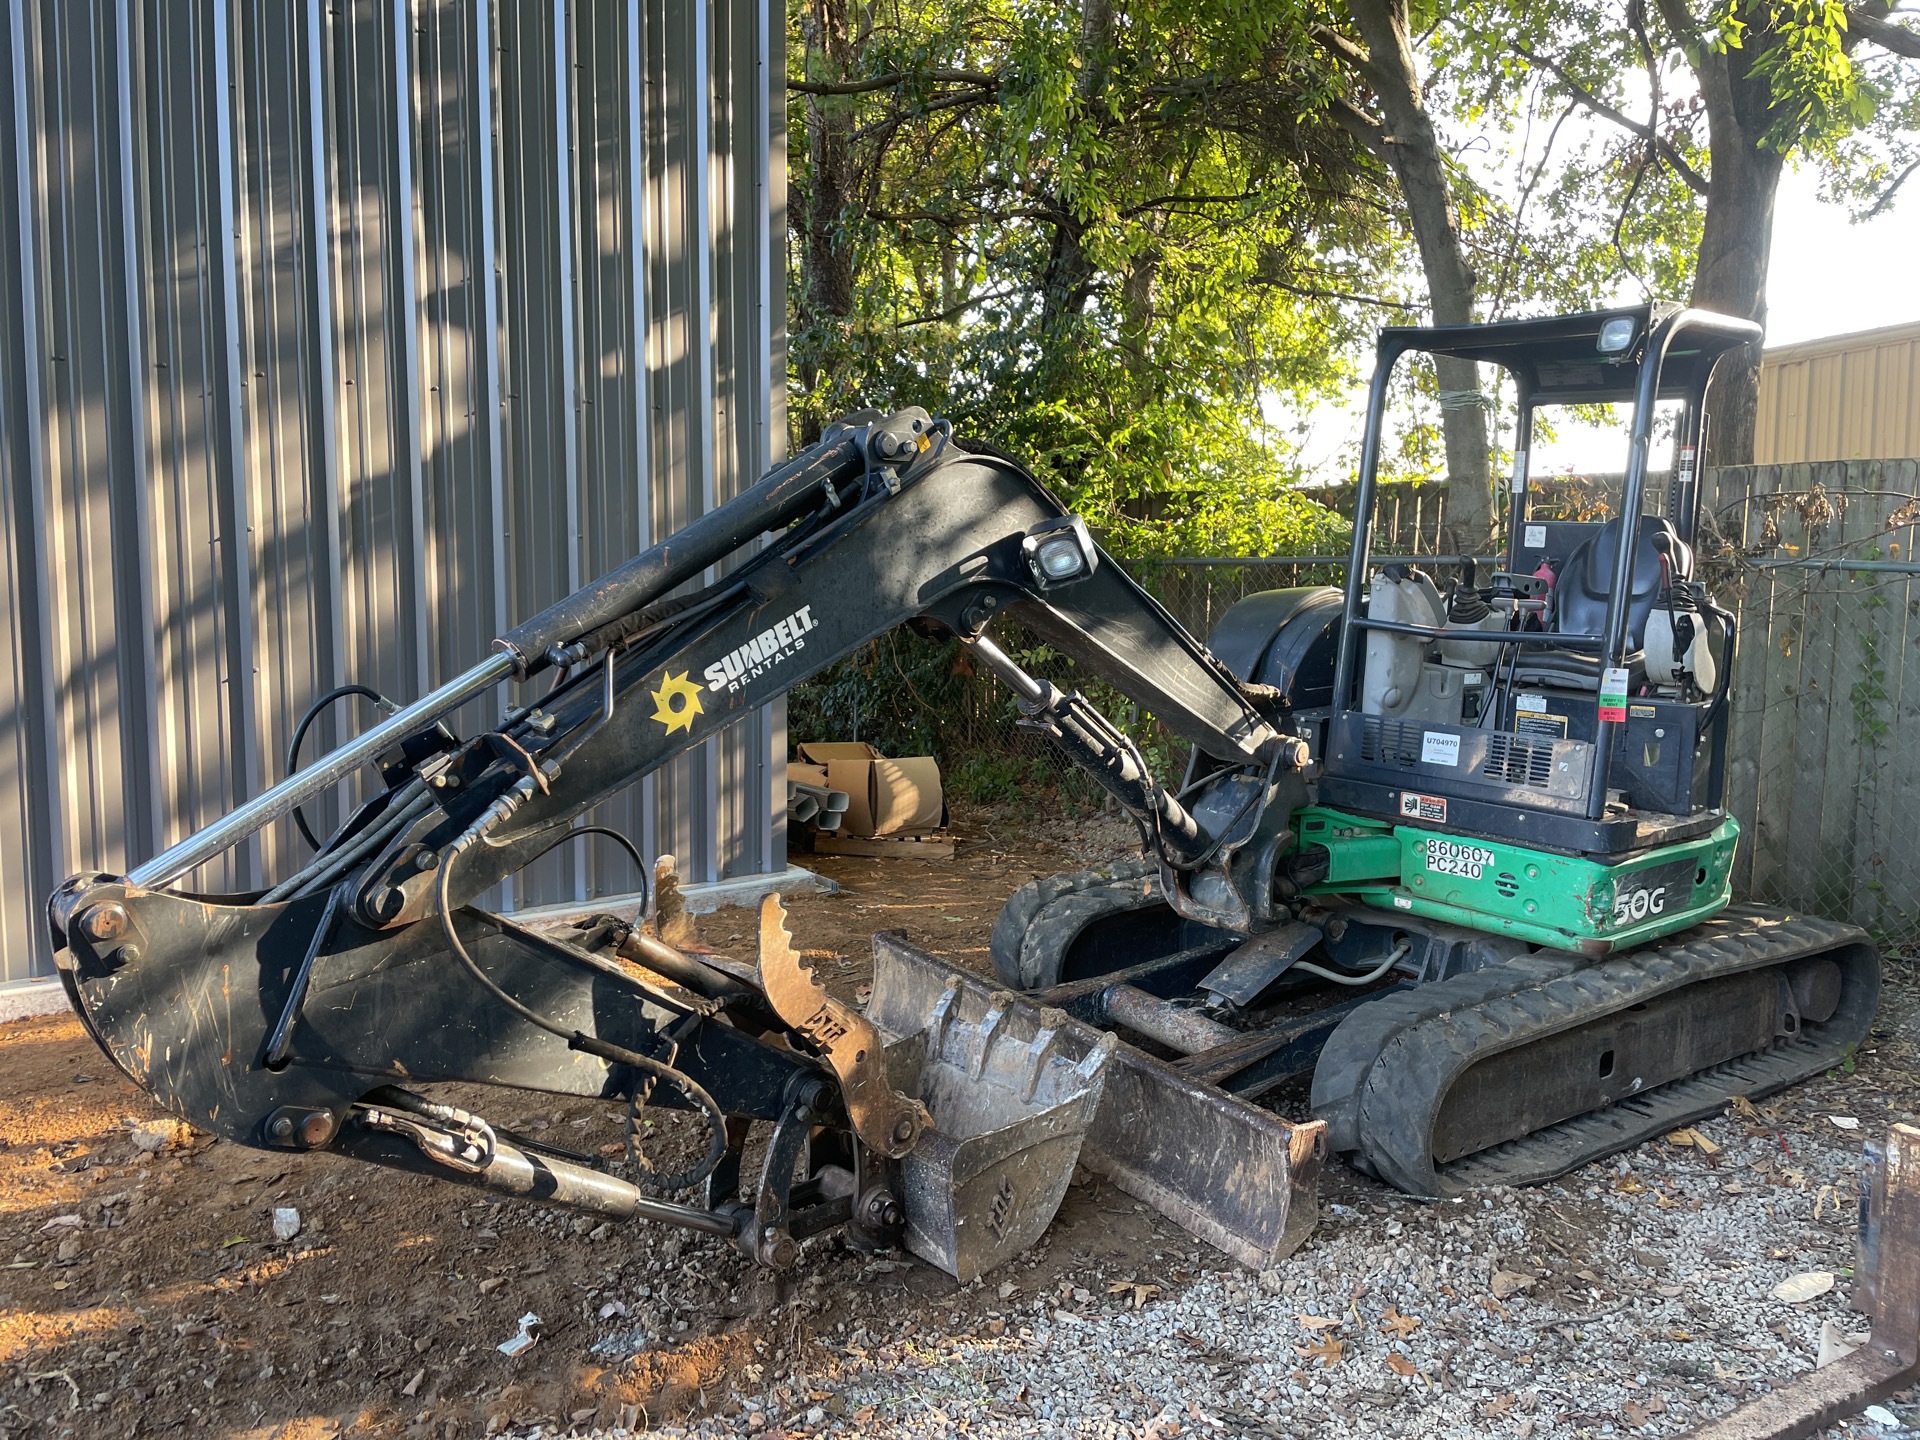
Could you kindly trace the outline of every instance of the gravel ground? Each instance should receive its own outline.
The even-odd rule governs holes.
[[[1848,1306],[1861,1139],[1914,1114],[1915,995],[1910,970],[1897,963],[1877,1042],[1855,1074],[1827,1076],[1748,1111],[1699,1123],[1708,1146],[1658,1142],[1545,1186],[1436,1205],[1410,1201],[1336,1165],[1326,1179],[1321,1228],[1285,1265],[1255,1277],[1172,1231],[1159,1248],[1089,1246],[1065,1256],[1039,1250],[972,1285],[905,1306],[864,1286],[876,1270],[827,1266],[783,1304],[814,1318],[803,1364],[747,1364],[679,1425],[593,1430],[595,1436],[843,1435],[1000,1437],[1350,1434],[1429,1437],[1678,1434],[1814,1364],[1824,1321],[1846,1331],[1864,1327]],[[1776,1285],[1806,1271],[1835,1275],[1830,1291],[1796,1305],[1773,1297]],[[1130,1198],[1104,1187],[1080,1198],[1119,1218],[1142,1210]],[[1906,1425],[1920,1426],[1920,1390],[1894,1399],[1889,1408]],[[1920,1435],[1859,1420],[1832,1435]]]

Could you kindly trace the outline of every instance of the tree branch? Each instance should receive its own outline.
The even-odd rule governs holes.
[[[1330,102],[1329,108],[1337,124],[1347,131],[1384,163],[1390,164],[1389,146],[1394,142],[1385,129],[1345,98],[1336,96]]]
[[[1861,10],[1850,8],[1847,12],[1849,30],[1861,39],[1880,48],[1909,59],[1920,59],[1920,31],[1912,30]]]
[[[1368,50],[1350,38],[1327,26],[1315,24],[1311,30],[1312,39],[1358,73],[1376,92],[1387,87],[1392,81],[1374,64]]]
[[[1414,303],[1393,301],[1381,298],[1334,289],[1299,285],[1285,280],[1271,277],[1256,277],[1248,283],[1260,286],[1268,286],[1307,298],[1340,300],[1375,307],[1407,312],[1420,312],[1426,307]]]
[[[1600,99],[1576,81],[1559,63],[1517,44],[1513,47],[1523,58],[1554,75],[1584,108],[1651,144],[1661,157],[1697,195],[1707,196],[1710,182],[1652,127],[1640,123]]]
[[[1002,290],[973,296],[943,310],[898,323],[893,328],[898,330],[952,319],[974,306],[995,300],[1007,298],[1019,293],[1019,287],[1011,287]]]
[[[1147,211],[1176,204],[1190,204],[1199,205],[1243,202],[1254,198],[1259,193],[1254,188],[1242,192],[1230,194],[1178,193],[1161,196],[1126,207],[1118,212],[1124,218],[1130,218]]]
[[[1879,215],[1890,205],[1905,182],[1920,170],[1920,159],[1916,159],[1905,168],[1880,194],[1873,205],[1862,218],[1871,219]]]
[[[832,96],[857,94],[895,87],[911,81],[970,85],[990,92],[997,91],[999,76],[984,72],[936,69],[927,71],[897,72],[854,80],[835,82],[820,82],[789,79],[787,85],[788,90],[807,94]]]

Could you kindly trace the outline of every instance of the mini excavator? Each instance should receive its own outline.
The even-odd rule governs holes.
[[[1083,1163],[1249,1265],[1272,1264],[1312,1228],[1318,1171],[1329,1153],[1417,1197],[1540,1181],[1836,1064],[1865,1035],[1878,999],[1880,956],[1857,928],[1729,902],[1737,828],[1724,803],[1736,619],[1709,594],[1694,557],[1707,385],[1722,354],[1760,338],[1750,322],[1657,304],[1554,318],[1380,333],[1346,584],[1253,594],[1226,612],[1205,645],[1184,630],[1018,462],[917,409],[851,414],[735,498],[506,634],[485,661],[130,873],[74,876],[48,905],[59,969],[76,1011],[118,1067],[181,1119],[236,1143],[284,1152],[319,1151],[614,1217],[639,1217],[723,1237],[767,1266],[790,1266],[805,1238],[835,1229],[862,1249],[907,1245],[966,1279],[1034,1240]],[[1139,828],[1137,855],[1022,887],[993,927],[989,979],[881,934],[865,1011],[833,998],[795,956],[777,897],[764,903],[757,967],[673,945],[665,874],[650,905],[544,926],[480,908],[477,898],[557,845],[592,832],[582,812],[894,626],[959,640]],[[1410,560],[1374,561],[1371,529],[1391,375],[1410,354],[1462,357],[1504,369],[1517,394],[1516,455],[1500,553],[1484,584],[1471,563],[1445,588]],[[1625,406],[1628,458],[1608,520],[1534,519],[1526,456],[1543,405]],[[183,877],[375,761],[383,782],[299,869],[260,893],[209,896],[177,888]],[[1080,694],[1029,672],[991,638],[1001,616],[1027,627],[1192,745],[1178,785],[1156,778],[1133,741]],[[596,1098],[627,1109],[627,1153],[611,1161],[510,1132],[471,1108],[475,1085]],[[500,683],[552,680],[483,734],[456,737],[445,717]],[[1679,406],[1674,463],[1661,495],[1648,486],[1656,408]],[[684,1112],[670,1137],[641,1144],[647,1107]],[[1291,1084],[1294,1120],[1264,1106]]]

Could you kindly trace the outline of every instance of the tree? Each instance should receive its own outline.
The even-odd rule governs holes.
[[[1348,0],[1344,14],[1355,36],[1328,22],[1315,25],[1316,38],[1359,84],[1335,101],[1335,116],[1391,171],[1403,201],[1425,279],[1432,323],[1442,325],[1470,323],[1476,319],[1477,276],[1463,245],[1447,158],[1427,106],[1426,92],[1416,63],[1406,0]],[[1493,530],[1489,447],[1478,365],[1448,356],[1435,361],[1445,447],[1449,544],[1457,553],[1480,554]]]
[[[1785,166],[1803,158],[1823,167],[1833,188],[1870,210],[1884,207],[1920,164],[1920,34],[1883,0],[1848,6],[1840,0],[1716,0],[1697,12],[1684,0],[1628,0],[1617,9],[1580,4],[1493,5],[1471,13],[1482,49],[1510,44],[1572,102],[1617,128],[1624,139],[1626,164],[1618,168],[1613,204],[1638,204],[1663,183],[1700,208],[1697,248],[1693,257],[1691,303],[1766,323],[1766,288],[1776,192]],[[1759,355],[1730,356],[1715,383],[1708,463],[1739,464],[1752,461]],[[1648,97],[1647,119],[1635,119],[1627,89],[1635,80]]]
[[[1304,404],[1351,382],[1351,346],[1376,298],[1363,293],[1392,250],[1392,206],[1369,159],[1329,109],[1341,82],[1297,16],[1279,7],[1244,7],[1231,0],[1083,0],[1077,8],[1012,6],[1004,0],[923,0],[851,13],[841,0],[813,0],[797,18],[791,88],[804,103],[807,140],[791,162],[793,415],[803,437],[851,405],[933,401],[970,434],[1014,448],[1124,549],[1164,551],[1202,542],[1255,550],[1299,544],[1327,513],[1288,490],[1294,475],[1284,442],[1260,420],[1263,394],[1298,395]]]

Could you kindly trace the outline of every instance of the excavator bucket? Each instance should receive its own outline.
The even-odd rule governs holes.
[[[780,898],[771,894],[762,902],[757,981],[768,1002],[789,1026],[819,1051],[838,1076],[852,1126],[865,1144],[899,1163],[899,1202],[908,1249],[966,1283],[1027,1248],[1044,1232],[1061,1203],[1100,1100],[1105,1069],[1118,1041],[1073,1022],[1064,1012],[1020,1001],[1008,992],[963,985],[957,971],[938,992],[891,984],[884,992],[886,1026],[831,995],[793,948]]]
[[[1037,1242],[1059,1208],[1101,1097],[1106,1066],[1117,1044],[1112,1037],[1089,1035],[1061,1011],[1028,1005],[1003,990],[984,995],[951,979],[924,1017],[924,1026],[886,1044],[887,1065],[896,1086],[919,1095],[932,1115],[932,1125],[901,1164],[907,1248],[966,1283]]]
[[[894,1083],[919,1090],[933,1115],[933,1128],[906,1162],[909,1245],[923,1257],[965,1280],[1026,1247],[1052,1221],[1077,1161],[1245,1265],[1264,1270],[1298,1249],[1314,1226],[1326,1128],[1317,1121],[1295,1126],[1058,1011],[1013,995],[888,933],[876,935],[874,980],[867,1016],[888,1041]]]

